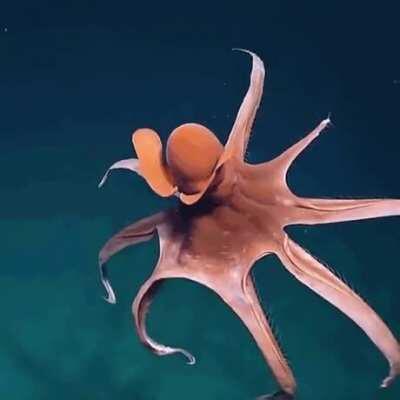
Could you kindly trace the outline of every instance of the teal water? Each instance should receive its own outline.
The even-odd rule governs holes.
[[[111,8],[105,3],[83,3],[56,7],[41,2],[4,8],[1,22],[8,30],[0,32],[1,63],[0,172],[1,184],[0,233],[1,264],[0,399],[13,400],[80,399],[84,400],[247,399],[275,390],[275,383],[258,350],[240,321],[209,291],[189,281],[168,281],[152,303],[148,324],[150,334],[163,343],[181,346],[192,351],[198,362],[190,368],[180,356],[156,357],[141,346],[135,334],[130,311],[131,301],[157,261],[158,244],[155,240],[123,251],[110,262],[110,276],[119,301],[114,307],[104,302],[97,274],[97,251],[111,235],[130,222],[170,206],[175,201],[157,198],[137,175],[115,172],[101,191],[96,188],[99,180],[111,162],[133,155],[129,136],[135,128],[147,126],[158,130],[163,138],[177,125],[190,121],[206,124],[225,140],[247,85],[250,64],[247,57],[230,51],[231,46],[253,49],[265,60],[268,70],[264,97],[250,143],[248,158],[251,163],[271,158],[305,134],[331,111],[334,126],[306,151],[292,169],[288,181],[297,194],[328,197],[400,197],[398,170],[399,134],[400,64],[395,7],[383,9],[340,7],[335,3],[325,6],[292,7],[284,3],[237,10],[233,7],[164,8],[128,5]],[[397,400],[400,395],[399,381],[385,391],[377,389],[388,368],[385,360],[362,332],[349,319],[293,279],[273,257],[258,262],[254,271],[258,291],[296,376],[301,400]],[[398,337],[400,333],[399,261],[400,217],[290,229],[293,238],[337,271],[372,305]]]

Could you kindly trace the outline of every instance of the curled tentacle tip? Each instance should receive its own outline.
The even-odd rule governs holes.
[[[183,349],[179,349],[179,352],[184,355],[187,359],[187,364],[190,365],[194,365],[196,363],[196,359],[192,354],[187,351]]]
[[[250,54],[254,54],[252,52],[246,49],[240,48],[232,48],[232,51],[238,51],[245,52]]]
[[[247,49],[241,48],[232,48],[232,51],[238,51],[246,53],[253,57],[258,58],[258,56],[253,52]]]
[[[196,363],[196,359],[193,355],[189,354],[185,354],[185,355],[187,359],[187,365],[195,365]]]
[[[383,381],[380,386],[380,388],[385,388],[389,387],[400,373],[400,369],[392,368],[389,375]]]
[[[385,378],[382,383],[381,382],[380,388],[384,389],[388,387],[389,386],[391,382],[390,378]]]
[[[108,294],[107,296],[103,296],[103,298],[107,303],[112,304],[116,304],[116,298],[114,294]]]
[[[188,365],[194,365],[196,364],[196,360],[195,357],[192,356],[192,357],[188,359],[187,364]]]
[[[243,52],[248,54],[252,57],[253,61],[253,69],[254,69],[258,70],[263,76],[265,73],[264,64],[257,54],[249,50],[241,48],[232,48],[233,51],[238,51]]]

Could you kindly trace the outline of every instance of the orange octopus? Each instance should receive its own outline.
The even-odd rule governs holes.
[[[215,134],[201,124],[189,123],[177,127],[169,136],[164,155],[161,141],[157,133],[150,129],[139,129],[133,133],[132,139],[137,158],[122,160],[112,165],[98,186],[103,185],[111,169],[128,169],[142,176],[155,193],[164,197],[175,195],[179,198],[179,205],[172,209],[160,212],[129,225],[110,239],[99,252],[99,263],[101,280],[107,292],[106,301],[115,304],[116,298],[107,276],[106,263],[110,257],[124,248],[151,239],[157,232],[160,245],[160,256],[152,274],[140,289],[132,305],[134,321],[141,342],[157,355],[180,353],[187,357],[189,364],[195,364],[195,358],[188,351],[158,343],[148,336],[145,325],[146,314],[156,285],[167,278],[185,278],[199,283],[213,290],[241,319],[255,340],[279,385],[279,391],[273,395],[259,398],[291,399],[296,391],[295,378],[276,340],[258,299],[250,272],[256,260],[271,254],[276,255],[285,267],[295,278],[335,306],[355,322],[369,337],[389,362],[389,373],[380,386],[387,387],[400,372],[400,345],[387,326],[372,308],[333,273],[289,237],[284,228],[296,224],[309,225],[332,223],[396,215],[400,215],[400,199],[367,199],[359,200],[304,198],[293,193],[287,185],[286,176],[289,168],[302,151],[330,125],[330,118],[325,119],[311,132],[274,159],[255,165],[245,162],[244,157],[253,123],[262,97],[265,72],[262,60],[250,51],[238,49],[252,56],[252,68],[249,87],[241,105],[225,146],[221,144]]]

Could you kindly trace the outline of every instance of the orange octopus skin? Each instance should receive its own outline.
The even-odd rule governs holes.
[[[100,251],[99,258],[101,280],[107,291],[106,301],[115,303],[115,296],[106,274],[106,262],[116,253],[124,248],[151,239],[157,232],[160,244],[160,256],[152,274],[142,286],[132,304],[132,311],[138,335],[142,343],[157,355],[180,353],[187,357],[189,364],[195,364],[195,358],[185,349],[161,345],[148,336],[145,325],[145,318],[154,290],[161,281],[170,278],[185,278],[199,283],[213,290],[238,316],[248,329],[260,349],[280,388],[277,394],[260,398],[291,399],[296,391],[295,378],[275,338],[258,300],[250,272],[257,259],[272,254],[276,255],[288,271],[301,282],[340,310],[355,322],[373,342],[386,358],[389,364],[389,373],[380,386],[387,387],[400,372],[400,345],[387,326],[371,307],[334,274],[290,238],[285,231],[285,227],[298,224],[307,225],[332,223],[388,216],[400,215],[400,199],[373,199],[357,200],[302,198],[294,194],[287,185],[286,176],[289,167],[314,139],[329,126],[330,118],[325,119],[311,132],[273,160],[252,166],[243,160],[251,130],[262,95],[265,71],[263,63],[257,55],[246,50],[240,50],[252,55],[252,68],[249,87],[242,103],[220,160],[216,165],[205,191],[195,201],[179,192],[179,188],[167,182],[166,188],[158,191],[162,195],[178,195],[182,201],[176,208],[161,212],[134,223],[113,236]],[[114,164],[109,170],[119,168],[129,169],[143,175],[138,159],[127,159]],[[101,181],[103,185],[109,171]]]

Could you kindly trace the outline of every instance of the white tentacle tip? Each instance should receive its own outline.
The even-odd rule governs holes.
[[[380,388],[384,389],[390,386],[390,385],[393,380],[393,378],[389,377],[388,377],[384,379],[380,386]]]
[[[107,171],[101,180],[98,185],[98,188],[101,188],[104,184],[106,181],[108,177],[109,171]]]
[[[242,48],[232,48],[232,51],[238,51],[245,52],[252,55],[253,53],[249,50]]]
[[[187,351],[183,349],[179,349],[179,352],[184,355],[187,359],[187,365],[195,365],[196,363],[196,359],[192,354]]]
[[[140,176],[139,164],[138,159],[134,158],[130,158],[132,159],[125,159],[115,162],[106,172],[98,185],[99,188],[103,186],[109,175],[112,170],[117,169],[126,169],[139,174]]]
[[[400,365],[393,365],[391,367],[389,375],[384,379],[380,386],[380,388],[385,388],[389,387],[400,373]]]
[[[332,125],[330,114],[329,112],[327,119],[326,117],[321,123],[321,127],[324,128],[328,126]]]
[[[196,364],[196,360],[194,356],[191,356],[188,360],[187,365],[194,365]]]
[[[109,295],[107,296],[103,296],[103,298],[107,303],[112,304],[116,304],[116,299],[115,295],[111,296]]]
[[[249,50],[242,48],[232,48],[233,51],[237,51],[249,54],[252,57],[253,61],[253,68],[257,69],[259,71],[264,73],[264,64],[263,62],[257,54]]]
[[[104,284],[107,294],[107,296],[103,296],[103,298],[107,303],[112,304],[116,304],[116,297],[114,292],[108,280],[104,280],[106,281],[103,281],[103,286]]]

